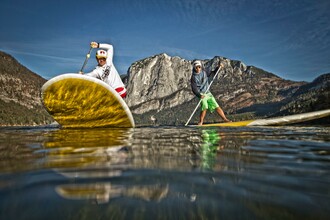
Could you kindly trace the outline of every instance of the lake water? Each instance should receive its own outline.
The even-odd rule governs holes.
[[[36,128],[0,128],[0,219],[6,220],[33,219],[177,219],[330,219],[330,127],[251,127],[229,128],[146,127],[131,129],[87,129],[79,130],[38,127]]]

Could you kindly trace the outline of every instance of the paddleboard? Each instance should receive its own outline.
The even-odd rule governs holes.
[[[252,126],[276,126],[292,124],[321,118],[325,117],[330,116],[330,109],[325,110],[317,111],[306,113],[298,114],[273,118],[265,119],[260,119],[243,121],[235,122],[220,123],[210,124],[204,124],[197,127],[217,127],[221,126],[225,127]]]
[[[46,109],[49,113],[62,127],[67,128],[111,127],[123,127],[130,128],[135,126],[133,117],[126,103],[114,89],[104,82],[96,78],[79,74],[69,73],[52,78],[43,85],[41,89],[41,93],[43,104]]]

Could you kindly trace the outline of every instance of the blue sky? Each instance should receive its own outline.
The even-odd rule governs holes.
[[[215,56],[221,56],[234,60],[240,60],[247,65],[253,65],[275,74],[286,79],[310,81],[321,74],[330,72],[330,0],[187,0],[76,0],[1,0],[0,15],[0,50],[10,54],[26,67],[47,79],[63,73],[78,72],[82,66],[91,41],[110,43],[115,46],[114,63],[120,74],[125,74],[132,63],[138,60],[161,53],[166,53],[171,56],[178,56],[188,60],[197,59],[209,59]],[[96,64],[93,53],[84,71],[91,71]]]

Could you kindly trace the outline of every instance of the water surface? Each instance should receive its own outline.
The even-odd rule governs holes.
[[[0,128],[0,219],[328,219],[330,212],[330,127],[256,127],[226,128],[149,127],[130,129],[65,129],[39,127],[35,128]]]

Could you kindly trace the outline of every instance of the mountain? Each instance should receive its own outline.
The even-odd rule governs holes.
[[[330,108],[329,100],[322,103],[313,102],[313,105],[304,105],[308,102],[310,102],[309,97],[313,96],[315,100],[322,100],[323,96],[328,97],[329,85],[329,73],[322,76],[311,83],[303,82],[297,82],[283,79],[273,74],[253,66],[248,66],[240,61],[232,60],[222,57],[217,56],[212,59],[202,61],[206,70],[214,70],[220,62],[224,64],[224,70],[220,71],[211,88],[211,91],[220,105],[229,117],[233,120],[239,120],[264,117],[275,115],[282,115],[288,113],[308,112],[313,110]],[[164,53],[135,62],[132,64],[128,71],[127,80],[127,85],[128,95],[126,100],[133,114],[137,124],[150,125],[150,124],[161,125],[181,125],[185,124],[199,101],[192,93],[190,85],[190,79],[192,71],[192,61],[187,60],[177,57],[171,57]],[[205,122],[216,122],[220,121],[219,117],[215,114],[208,113]],[[192,119],[191,123],[197,123],[199,113],[199,109]]]
[[[218,75],[211,87],[211,91],[229,118],[235,121],[254,118],[262,118],[270,116],[286,115],[330,108],[329,100],[330,84],[330,73],[321,75],[311,83],[286,80],[254,66],[247,66],[243,62],[217,56],[212,59],[202,60],[206,70],[214,70],[220,62],[224,64],[224,68]],[[194,95],[191,90],[190,81],[192,70],[191,61],[176,57],[172,57],[164,53],[133,62],[123,80],[127,87],[128,96],[125,100],[132,111],[137,126],[150,125],[184,125],[195,108],[199,100]],[[0,52],[0,125],[37,125],[48,124],[54,121],[41,105],[40,90],[46,80],[24,67],[8,54]],[[205,122],[217,122],[221,121],[216,114],[207,113]],[[198,122],[199,108],[191,121],[191,125]]]
[[[290,97],[285,101],[281,107],[280,112],[282,114],[290,114],[303,113],[306,108],[309,111],[314,111],[318,110],[327,109],[330,107],[330,73],[327,74],[324,74],[316,78],[313,82],[306,84],[302,86]]]
[[[45,111],[42,105],[40,97],[40,88],[46,81],[45,79],[27,69],[27,68],[23,66],[15,59],[11,56],[5,53],[0,51],[0,126],[11,125],[37,125],[50,123],[52,120],[51,116]]]

